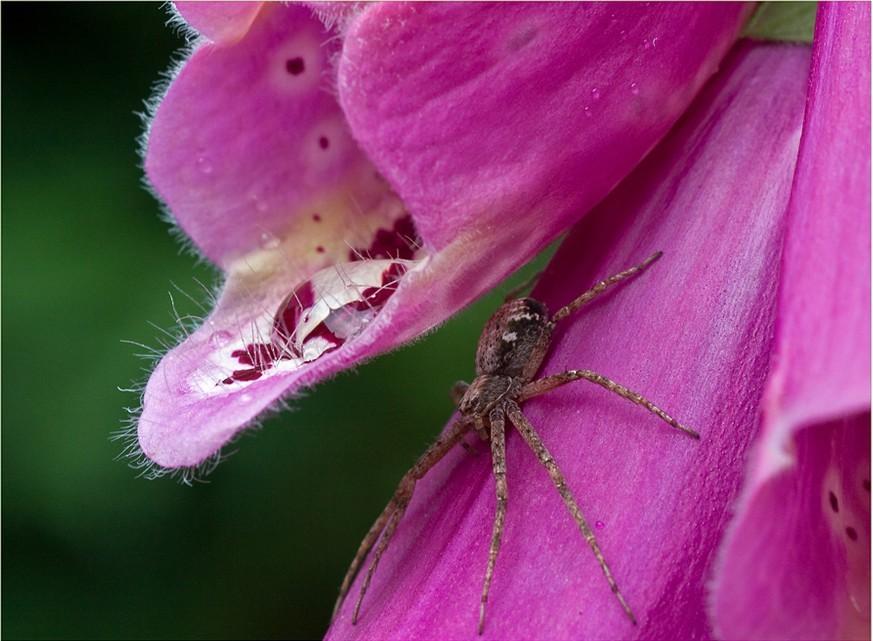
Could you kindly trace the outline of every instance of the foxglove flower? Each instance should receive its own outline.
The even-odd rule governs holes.
[[[551,445],[641,623],[630,628],[545,474],[516,437],[508,438],[510,504],[504,541],[491,593],[486,636],[536,638],[827,638],[862,630],[869,577],[869,467],[862,427],[869,424],[869,361],[869,302],[869,148],[857,143],[869,138],[869,69],[857,43],[870,41],[868,8],[823,7],[807,97],[807,48],[741,43],[673,131],[613,194],[574,229],[533,294],[555,309],[597,279],[662,248],[666,256],[642,277],[593,305],[559,331],[542,373],[589,367],[638,389],[702,432],[700,444],[686,442],[631,405],[580,383],[529,402],[525,409]],[[164,357],[147,386],[138,437],[146,456],[168,469],[197,465],[282,396],[420,334],[499,281],[608,193],[673,125],[725,53],[748,9],[732,5],[317,6],[341,34],[333,40],[303,7],[184,4],[180,13],[204,36],[156,109],[146,152],[146,173],[182,229],[228,276],[215,310],[199,330]],[[455,452],[424,479],[374,580],[357,627],[350,626],[348,602],[328,636],[472,638],[494,503],[489,467]],[[810,269],[810,245],[826,269]]]
[[[200,328],[162,358],[146,387],[137,431],[142,452],[161,468],[182,469],[202,463],[243,428],[289,393],[420,335],[500,281],[581,216],[628,173],[677,120],[732,43],[748,7],[736,4],[614,5],[369,5],[363,8],[323,8],[343,30],[338,38],[301,6],[195,3],[180,10],[203,35],[155,108],[145,144],[145,168],[152,186],[196,247],[227,274],[217,305]]]

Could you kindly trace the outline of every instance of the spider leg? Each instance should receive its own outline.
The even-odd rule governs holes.
[[[631,622],[636,626],[637,622],[632,611],[622,595],[592,531],[570,491],[560,470],[538,434],[523,414],[519,406],[513,401],[507,401],[505,407],[511,421],[545,468],[582,534],[595,556],[612,591]]]
[[[339,595],[332,612],[331,619],[331,623],[335,619],[362,562],[369,552],[384,529],[389,519],[396,509],[393,498],[383,510],[362,541],[342,582]]]
[[[458,420],[425,451],[401,480],[392,498],[369,531],[360,545],[340,587],[340,593],[331,618],[335,618],[363,562],[378,539],[379,541],[369,566],[356,603],[351,623],[356,623],[362,602],[382,555],[387,548],[399,522],[411,499],[416,483],[456,445],[471,428],[471,421],[463,417]]]
[[[495,564],[500,547],[505,520],[506,507],[508,496],[506,477],[505,432],[505,418],[502,408],[498,407],[490,411],[492,463],[496,494],[496,510],[493,527],[487,567],[484,579],[480,608],[478,632],[481,636],[484,626],[485,611]]]
[[[584,379],[594,383],[646,409],[674,428],[683,432],[695,439],[700,439],[700,434],[694,430],[683,425],[643,396],[606,377],[589,370],[570,370],[562,373],[541,378],[527,384],[522,388],[518,400],[520,402],[549,391],[557,387],[580,379]]]
[[[469,387],[469,383],[462,381],[457,381],[452,387],[450,391],[450,396],[455,406],[459,405],[466,392]]]
[[[639,264],[623,271],[599,282],[568,304],[557,311],[552,318],[552,324],[556,323],[570,315],[608,289],[612,286],[622,281],[632,277],[644,271],[647,267],[660,258],[663,252],[657,251]]]

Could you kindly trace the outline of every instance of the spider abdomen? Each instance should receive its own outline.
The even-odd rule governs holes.
[[[491,374],[512,377],[526,382],[532,380],[536,374],[549,348],[552,328],[547,308],[543,303],[531,298],[511,300],[502,305],[492,316],[486,324],[479,341],[476,357],[476,375]]]

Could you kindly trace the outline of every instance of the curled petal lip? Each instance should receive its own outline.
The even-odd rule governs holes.
[[[420,335],[493,286],[533,256],[606,193],[668,130],[730,45],[748,8],[742,4],[657,6],[650,11],[616,10],[612,18],[597,4],[587,13],[574,7],[529,4],[504,12],[489,6],[370,6],[349,18],[344,41],[327,34],[306,8],[265,5],[241,39],[201,43],[169,88],[151,126],[145,165],[151,182],[195,244],[228,274],[216,309],[198,330],[162,358],[146,386],[138,431],[140,447],[149,459],[169,469],[196,465],[285,395]],[[408,248],[415,263],[392,288],[392,296],[379,298],[378,313],[339,344],[320,342],[318,358],[277,356],[273,334],[284,304],[300,287],[355,258],[368,260],[383,236],[402,237],[396,229],[409,213],[413,222]],[[505,37],[519,19],[545,33],[565,33],[568,22],[590,35],[603,25],[634,38],[656,31],[663,39],[646,56],[636,55],[641,42],[616,41],[617,82],[627,81],[628,101],[644,123],[638,127],[612,127],[609,151],[605,137],[593,146],[586,141],[616,113],[626,125],[626,109],[605,84],[598,99],[578,75],[564,73],[575,64],[600,73],[610,69],[610,40],[575,36],[571,43],[545,38],[536,46],[540,78],[561,95],[562,109],[554,114],[543,103],[541,85],[511,80],[517,70],[518,48],[507,51]],[[421,95],[436,77],[483,95],[495,77],[471,71],[465,81],[448,56],[423,69],[411,59],[433,49],[460,54],[473,46],[488,45],[495,51],[501,96],[514,92],[518,101],[506,105],[520,116],[526,103],[534,116],[510,131],[490,120],[470,121],[469,101],[446,87],[457,103],[441,99],[439,115],[425,111],[434,105]],[[496,154],[477,155],[451,141],[468,141],[478,128],[485,148],[513,155],[500,181],[481,180]],[[407,48],[374,31],[385,16],[402,20]],[[570,105],[579,94],[602,105],[604,117],[590,119]],[[400,114],[423,108],[398,148],[393,147]],[[338,53],[340,107],[325,89]],[[392,128],[369,127],[377,104],[390,112]],[[628,76],[651,72],[635,93]],[[397,83],[397,90],[378,101],[387,78]],[[545,140],[561,150],[557,160],[542,151]],[[243,344],[227,346],[214,337],[229,336]],[[473,44],[457,41],[458,30],[469,33]],[[689,21],[697,26],[693,36],[686,36]]]

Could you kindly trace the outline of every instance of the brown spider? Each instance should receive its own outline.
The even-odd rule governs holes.
[[[401,480],[391,500],[364,538],[343,580],[333,615],[335,617],[363,561],[378,539],[376,548],[354,608],[352,623],[356,623],[363,600],[380,559],[387,548],[411,500],[415,484],[451,450],[471,430],[475,430],[483,441],[490,441],[496,489],[496,511],[480,606],[478,632],[483,632],[486,605],[504,525],[507,497],[505,442],[505,420],[507,416],[545,468],[598,562],[612,591],[632,623],[636,626],[636,618],[620,591],[590,527],[586,521],[561,472],[540,437],[520,409],[520,403],[572,381],[585,379],[645,408],[673,427],[699,440],[699,434],[681,424],[639,394],[597,373],[587,370],[573,370],[533,380],[549,350],[553,330],[558,323],[613,285],[640,273],[663,254],[659,251],[637,265],[601,281],[550,317],[546,305],[532,298],[507,300],[488,321],[479,340],[476,356],[476,377],[470,385],[460,382],[454,386],[453,395],[461,417],[432,444]]]

